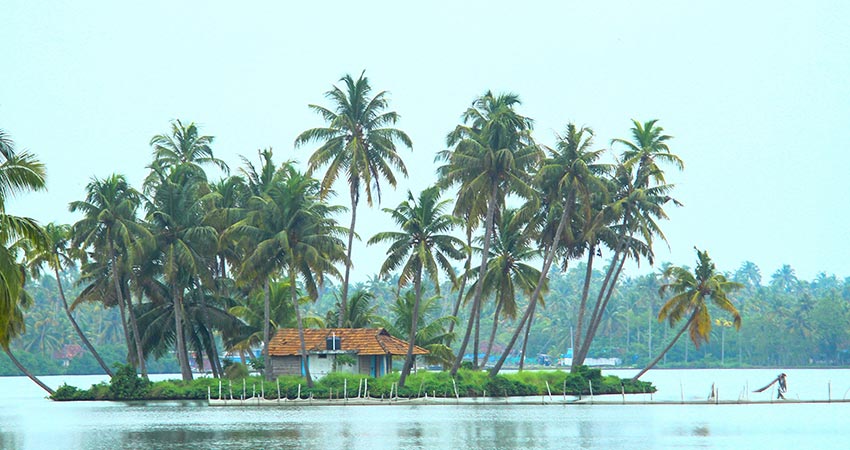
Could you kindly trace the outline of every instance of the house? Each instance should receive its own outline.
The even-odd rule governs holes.
[[[405,357],[408,347],[408,342],[392,336],[383,328],[362,328],[358,329],[340,328],[328,328],[324,329],[304,329],[304,336],[311,375],[316,380],[333,371],[356,373],[377,377],[392,371],[392,357],[397,356]],[[273,377],[284,375],[304,375],[298,330],[292,328],[278,329],[269,344],[270,363],[267,368]],[[415,345],[413,355],[425,355],[428,351]]]

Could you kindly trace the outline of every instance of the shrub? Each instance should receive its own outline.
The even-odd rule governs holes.
[[[150,382],[138,376],[132,366],[117,363],[113,366],[117,369],[111,380],[109,390],[111,399],[116,400],[131,400],[144,399],[150,386]]]

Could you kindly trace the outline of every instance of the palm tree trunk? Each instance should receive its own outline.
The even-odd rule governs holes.
[[[421,276],[422,270],[421,265],[417,268],[414,280],[414,287],[415,297],[412,314],[407,353],[399,380],[399,387],[404,387],[406,378],[410,372],[413,362],[414,357],[413,353],[418,324],[419,309],[421,298]]]
[[[313,382],[309,367],[309,362],[304,335],[304,329],[299,305],[297,295],[295,271],[295,261],[290,261],[290,289],[291,299],[295,312],[302,359],[302,364],[308,388],[313,388]]]
[[[9,348],[3,346],[3,349],[9,358],[18,369],[35,383],[51,395],[54,395],[55,391],[46,385],[42,382],[34,375],[25,368],[14,356]]]
[[[600,290],[600,295],[604,293],[605,295],[601,303],[597,300],[597,307],[594,311],[594,315],[592,315],[591,320],[584,338],[584,343],[580,351],[580,358],[579,365],[583,364],[602,319],[613,292],[615,286],[627,257],[627,253],[623,253],[622,258],[619,263],[612,261],[612,267],[616,267],[614,274],[603,286]]]
[[[119,281],[119,273],[117,265],[117,259],[115,253],[114,244],[110,238],[109,243],[110,260],[112,267],[112,271],[113,285],[115,290],[122,321],[122,327],[124,332],[128,350],[128,361],[135,367],[141,367],[143,363],[144,359],[143,353],[132,307],[128,308],[127,307]],[[131,340],[127,324],[127,314],[130,318],[130,325],[133,330],[133,339]],[[131,356],[135,352],[135,357]]]
[[[502,306],[502,302],[497,302],[497,306],[494,315],[494,319],[492,328],[486,351],[484,356],[478,369],[482,369],[485,368],[491,353],[492,347],[494,343],[495,338],[499,322],[499,317],[501,310]]]
[[[469,318],[465,334],[454,363],[450,372],[452,376],[456,375],[462,361],[464,353],[469,342],[470,335],[474,325],[475,317],[479,309],[483,285],[483,280],[486,273],[486,268],[493,229],[493,219],[495,212],[498,188],[497,184],[493,184],[488,202],[488,207],[485,219],[485,230],[481,262],[478,280],[473,298],[472,313]]]
[[[58,268],[54,268],[54,274],[56,277],[60,298],[67,316],[76,332],[84,344],[95,358],[106,374],[111,378],[113,374],[94,347],[85,335],[74,318],[69,308],[64,292],[59,273]]]
[[[472,257],[471,247],[472,239],[472,228],[467,226],[467,244],[468,254],[466,262],[464,266],[464,270],[460,287],[458,293],[458,297],[453,307],[452,316],[457,317],[460,307],[468,279],[468,274],[471,267]],[[452,336],[456,321],[450,321],[448,334]]]
[[[525,326],[525,332],[521,352],[522,358],[521,356],[519,367],[519,371],[522,371],[524,367],[524,362],[526,355],[528,339],[536,308],[536,303],[532,308],[531,313],[529,317]]]
[[[193,376],[191,370],[188,359],[188,355],[185,343],[185,339],[183,323],[183,303],[177,287],[176,282],[172,280],[173,285],[172,290],[172,298],[174,311],[176,346],[176,351],[178,360],[181,370],[181,376],[184,381],[192,380]]]
[[[648,364],[648,365],[632,378],[632,381],[636,381],[645,373],[655,366],[666,354],[673,346],[684,332],[690,325],[696,317],[698,310],[695,310],[687,322],[679,331],[673,339],[653,361]]]
[[[132,306],[132,298],[130,298],[128,302],[128,314],[133,334],[134,343],[136,350],[137,358],[139,361],[139,368],[143,378],[148,379],[148,373],[146,367],[146,361],[144,355],[144,349],[141,342],[141,337],[135,313]]]
[[[592,275],[593,259],[594,261],[595,244],[591,244],[588,250],[588,259],[586,265],[586,272],[584,282],[583,290],[576,322],[576,329],[574,334],[573,355],[571,362],[571,372],[575,372],[579,365],[575,364],[578,349],[581,347],[583,326],[587,307],[587,302]]]
[[[264,364],[269,364],[269,356],[270,328],[270,286],[268,277],[266,277],[264,283],[264,312],[263,339],[264,345],[262,353]],[[271,380],[271,372],[264,369],[266,380]]]
[[[350,190],[352,209],[350,226],[348,236],[348,241],[345,265],[344,277],[341,295],[341,300],[338,321],[338,327],[343,328],[346,319],[347,311],[347,298],[349,286],[349,282],[353,241],[355,231],[356,213],[358,202],[358,195],[353,185]]]
[[[201,291],[199,283],[196,282],[196,290],[201,307],[202,317],[206,325],[205,328],[208,333],[209,345],[208,357],[214,378],[220,378],[223,373],[218,356],[217,346],[215,340],[215,336],[212,330],[209,317],[205,296],[203,292]]]
[[[472,361],[473,367],[478,368],[479,366],[479,360],[478,356],[480,353],[480,330],[481,308],[484,302],[480,301],[478,306],[478,310],[475,311],[475,327],[473,337],[473,359]]]
[[[533,313],[538,298],[541,294],[543,285],[555,256],[557,246],[560,242],[562,234],[571,215],[571,206],[568,204],[561,217],[554,237],[551,245],[546,246],[544,253],[544,263],[537,283],[530,299],[525,313],[516,329],[502,355],[494,367],[490,372],[490,376],[493,377],[497,375],[511,351],[523,329],[523,325],[528,321]],[[522,358],[526,357],[523,353]]]

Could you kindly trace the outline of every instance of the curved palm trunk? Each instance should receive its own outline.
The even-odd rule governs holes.
[[[304,337],[304,331],[300,308],[298,302],[296,284],[295,271],[292,267],[290,270],[290,290],[291,298],[296,315],[296,319],[302,358],[302,364],[308,387],[313,388],[313,382],[309,367],[309,359],[306,349],[306,345]],[[294,261],[291,262],[291,266],[295,267]]]
[[[599,294],[595,308],[586,332],[584,338],[582,346],[579,350],[578,358],[574,358],[573,363],[576,367],[584,363],[590,347],[600,324],[618,279],[628,255],[624,252],[619,262],[612,260],[612,263]]]
[[[544,253],[544,263],[537,283],[531,297],[526,311],[499,360],[490,372],[490,376],[493,377],[498,374],[501,368],[511,351],[523,329],[524,324],[529,321],[533,313],[542,290],[543,285],[555,256],[555,248],[560,241],[563,232],[572,213],[571,208],[571,204],[568,204],[561,216],[552,244],[547,246]]]
[[[472,237],[472,228],[467,226],[467,247],[469,251],[465,265],[461,283],[458,293],[458,297],[453,307],[452,316],[457,318],[468,279],[468,274],[471,267],[472,255],[471,249]],[[452,336],[456,321],[451,321],[449,328],[448,334]]]
[[[3,349],[9,358],[18,369],[35,383],[51,395],[54,395],[55,391],[46,385],[24,367],[15,357],[12,353],[9,348],[3,346]]]
[[[695,319],[697,314],[698,310],[695,310],[694,312],[686,323],[679,331],[673,339],[662,351],[658,356],[643,369],[637,374],[632,378],[632,381],[636,381],[644,374],[655,366],[666,354],[674,345],[685,331]]]
[[[482,253],[482,258],[480,267],[478,281],[473,298],[473,302],[470,316],[465,334],[454,363],[451,370],[451,375],[455,376],[460,366],[469,341],[474,324],[475,318],[480,308],[480,303],[483,285],[483,280],[486,273],[486,268],[493,229],[493,218],[495,213],[497,190],[498,186],[494,184],[491,190],[485,222],[485,232]]]
[[[264,315],[263,338],[264,345],[262,353],[264,365],[268,365],[270,361],[269,356],[270,328],[270,286],[268,277],[266,277],[264,284]],[[271,380],[271,371],[264,369],[265,377],[267,380]]]
[[[412,367],[414,358],[413,353],[418,324],[419,309],[421,298],[421,273],[422,271],[421,266],[417,269],[414,281],[414,285],[415,297],[412,314],[407,353],[400,377],[399,382],[399,387],[404,387],[406,379]]]
[[[56,277],[60,298],[67,316],[76,332],[84,344],[95,358],[106,374],[111,378],[113,374],[89,340],[87,338],[77,323],[70,310],[64,292],[59,273],[58,268],[54,268],[54,274]]]
[[[183,322],[183,306],[182,297],[178,291],[176,284],[174,284],[172,290],[172,298],[174,311],[176,346],[176,351],[178,360],[181,370],[181,376],[184,381],[192,380],[193,377],[189,363],[185,340]]]
[[[527,351],[527,345],[530,332],[536,308],[536,303],[532,308],[531,313],[529,317],[525,327],[525,331],[521,353],[522,356],[520,360],[519,367],[519,371],[522,371],[524,367],[524,360],[526,359]]]
[[[356,219],[356,213],[358,202],[357,194],[355,188],[352,186],[350,190],[352,209],[351,219],[349,231],[345,265],[345,270],[341,298],[341,303],[338,320],[338,327],[343,328],[345,323],[347,312],[347,300],[351,263],[351,259],[352,249]]]
[[[207,337],[209,340],[208,358],[213,374],[214,378],[221,378],[223,373],[218,356],[218,352],[214,334],[211,327],[206,301],[204,294],[201,290],[201,286],[196,281],[196,286],[199,298],[199,302],[201,306],[202,317],[206,325],[205,328],[208,333]]]
[[[483,369],[486,365],[490,356],[491,352],[498,326],[499,321],[499,317],[501,310],[502,306],[502,302],[498,302],[494,315],[494,320],[488,344],[487,349],[479,367],[479,369]]]
[[[133,334],[134,343],[136,350],[137,358],[139,361],[139,369],[143,378],[147,379],[148,375],[146,367],[146,361],[144,355],[144,349],[141,342],[141,336],[136,318],[135,312],[132,306],[132,298],[127,302],[128,314]]]
[[[117,259],[115,253],[114,244],[110,239],[109,243],[110,259],[112,265],[113,277],[113,284],[116,294],[118,300],[120,313],[122,320],[122,326],[127,344],[128,350],[128,359],[134,367],[140,368],[142,373],[145,378],[147,377],[142,346],[139,332],[134,313],[132,309],[132,305],[128,305],[124,298],[118,277]],[[130,325],[133,331],[132,341],[127,327],[127,316],[129,316]],[[135,357],[130,356],[134,351]]]
[[[574,346],[573,351],[574,356],[571,363],[571,372],[575,372],[579,365],[575,364],[576,358],[578,351],[581,347],[583,327],[587,306],[587,302],[592,275],[592,271],[595,248],[595,245],[591,244],[586,265],[586,271],[582,295],[576,322],[576,330],[574,336]]]

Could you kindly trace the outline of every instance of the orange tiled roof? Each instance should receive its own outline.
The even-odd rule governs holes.
[[[347,328],[327,328],[323,329],[304,329],[304,336],[307,352],[320,351],[326,350],[326,338],[334,335],[341,338],[341,350],[348,350],[355,351],[360,355],[405,355],[408,347],[408,342],[392,336],[383,328],[372,329],[368,328],[353,329]],[[300,344],[297,328],[278,329],[269,344],[269,356],[287,356],[300,355]],[[428,354],[427,350],[418,346],[414,346],[414,355],[421,355]]]

